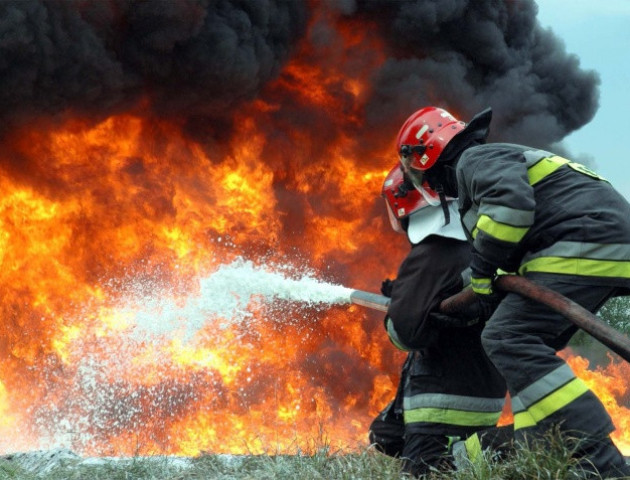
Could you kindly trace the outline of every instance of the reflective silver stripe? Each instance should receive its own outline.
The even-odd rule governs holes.
[[[532,225],[534,220],[534,210],[523,210],[511,208],[504,206],[488,204],[482,204],[479,209],[478,215],[486,215],[492,218],[494,221],[517,227],[527,227]]]
[[[518,397],[523,407],[528,408],[532,405],[567,383],[575,378],[575,375],[569,366],[565,364],[559,367],[535,382],[518,393]]]
[[[477,212],[477,208],[473,206],[471,209],[466,212],[462,218],[462,222],[464,227],[468,232],[472,234],[477,222],[478,218]]]
[[[452,450],[453,462],[457,470],[463,470],[469,465],[470,461],[466,447],[465,441],[458,441],[453,444]]]
[[[530,150],[523,153],[526,160],[526,167],[529,168],[544,158],[553,156],[554,154],[550,152],[542,150]]]
[[[502,411],[490,412],[482,412],[459,410],[448,408],[417,408],[419,409],[404,410],[403,414],[403,418],[405,425],[417,423],[440,423],[467,427],[478,426],[484,426],[489,427],[497,424]]]
[[[529,253],[525,255],[521,263],[523,264],[532,259],[542,257],[585,258],[599,260],[613,260],[617,261],[630,260],[630,244],[606,244],[563,241],[555,243],[549,247],[534,253]]]
[[[535,403],[527,407],[527,410],[519,412],[514,412],[514,428],[517,430],[534,426],[543,420],[566,407],[590,390],[581,379],[574,377]]]
[[[493,413],[502,411],[505,402],[505,398],[485,398],[447,394],[427,393],[423,393],[403,398],[403,406],[405,410],[409,410],[421,408],[431,408],[452,409],[464,411],[485,412]]]
[[[511,397],[511,406],[512,412],[516,414],[517,413],[525,411],[526,409],[522,402],[518,396],[515,396]]]
[[[462,271],[461,276],[463,283],[463,288],[465,288],[471,284],[471,279],[472,269],[469,267]]]

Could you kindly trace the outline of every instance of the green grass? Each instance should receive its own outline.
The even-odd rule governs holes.
[[[142,457],[113,461],[87,462],[79,458],[63,461],[51,468],[46,469],[46,462],[42,461],[41,467],[34,465],[25,468],[10,460],[0,460],[0,479],[30,479],[69,480],[79,479],[92,480],[197,480],[206,479],[229,480],[254,480],[277,479],[321,480],[338,479],[342,480],[375,479],[390,479],[401,478],[399,461],[382,455],[369,449],[357,454],[332,453],[323,449],[312,455],[244,455],[240,456],[220,455],[204,455],[190,459],[184,467],[170,457]]]
[[[123,459],[85,459],[71,454],[61,455],[55,462],[43,456],[39,459],[27,456],[28,462],[17,458],[12,460],[0,459],[0,479],[97,480],[198,480],[204,479],[235,480],[297,479],[302,480],[353,480],[410,479],[401,470],[401,462],[368,448],[359,453],[331,451],[329,447],[322,447],[315,454],[275,455],[203,455],[193,458],[157,457],[139,457]],[[574,453],[577,442],[564,440],[558,435],[551,435],[529,448],[519,448],[507,459],[497,460],[487,453],[478,462],[465,464],[460,471],[432,472],[425,480],[576,480],[582,478]]]
[[[489,452],[485,452],[482,458],[473,463],[469,461],[460,471],[437,474],[429,477],[433,480],[505,480],[509,479],[520,480],[576,480],[584,478],[582,469],[575,454],[579,441],[563,436],[558,433],[553,433],[527,446],[517,444],[514,452],[506,459],[495,459]]]

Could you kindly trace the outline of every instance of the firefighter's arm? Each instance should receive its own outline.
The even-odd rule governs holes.
[[[407,351],[412,350],[400,339],[398,334],[395,329],[394,323],[391,317],[387,313],[384,318],[384,326],[387,333],[390,341],[394,346],[400,350]],[[382,282],[381,287],[381,293],[385,296],[391,298],[392,296],[395,280],[387,278]]]
[[[403,341],[396,330],[395,325],[388,311],[384,318],[384,326],[390,341],[397,349],[404,351],[409,351],[413,349]],[[388,278],[381,283],[381,293],[385,296],[391,299],[396,281]],[[395,298],[399,297],[401,294],[397,292]]]
[[[480,273],[486,274],[497,267],[509,270],[510,262],[516,249],[533,224],[536,204],[533,189],[529,182],[527,167],[523,155],[518,151],[508,147],[488,149],[474,147],[463,153],[457,173],[461,197],[463,192],[475,207],[469,209],[462,220],[472,237],[474,252],[483,262],[473,260],[473,269]]]
[[[473,250],[471,265],[471,286],[478,300],[477,304],[479,311],[479,318],[483,321],[488,320],[492,315],[504,297],[505,293],[494,288],[494,282],[497,276],[498,267],[487,261],[480,255]]]
[[[493,283],[499,268],[509,270],[514,259],[517,248],[533,224],[535,211],[535,202],[533,189],[530,184],[525,158],[519,150],[506,146],[498,146],[487,147],[473,147],[462,154],[457,173],[461,200],[463,195],[470,204],[462,220],[472,239],[473,248],[471,265],[472,275],[471,283],[479,301],[482,317],[487,319],[501,300],[501,295],[495,291]]]
[[[469,245],[462,241],[437,237],[431,237],[419,245],[415,246],[401,265],[396,279],[393,284],[392,294],[385,323],[385,327],[392,343],[403,350],[409,350],[423,348],[433,345],[440,334],[440,327],[448,328],[447,321],[442,322],[433,314],[439,311],[440,301],[461,290],[463,286],[462,270],[467,266],[469,259]],[[450,324],[456,323],[454,318]]]

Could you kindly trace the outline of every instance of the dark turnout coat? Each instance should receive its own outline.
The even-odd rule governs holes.
[[[603,178],[583,166],[549,152],[511,144],[486,144],[468,148],[462,153],[457,165],[458,201],[464,229],[476,252],[490,265],[528,277],[576,302],[591,311],[596,311],[610,297],[630,292],[630,204]],[[486,352],[506,380],[511,398],[516,438],[521,440],[531,435],[541,435],[554,425],[573,435],[581,435],[580,460],[587,471],[613,469],[625,471],[624,459],[608,437],[614,426],[602,403],[556,352],[566,346],[576,327],[560,314],[535,301],[508,292],[487,323],[482,334],[482,342]]]
[[[489,262],[503,269],[527,276],[550,275],[566,278],[570,275],[572,283],[623,287],[630,294],[630,205],[606,180],[583,166],[548,152],[511,144],[488,144],[469,148],[462,154],[457,167],[457,174],[460,211],[464,228],[476,251]]]
[[[468,281],[464,273],[470,260],[470,246],[464,241],[432,235],[413,247],[401,265],[392,290],[391,301],[386,319],[386,327],[391,340],[399,348],[411,351],[403,373],[403,403],[405,430],[409,432],[465,436],[480,429],[495,426],[501,414],[506,394],[505,382],[484,353],[480,340],[481,325],[476,318],[464,317],[455,318],[442,316],[436,313],[442,300],[460,291]]]

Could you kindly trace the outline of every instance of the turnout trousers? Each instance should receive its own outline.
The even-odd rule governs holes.
[[[575,455],[582,458],[580,466],[587,472],[602,472],[625,467],[624,458],[608,436],[615,429],[611,419],[598,397],[574,374],[569,365],[555,353],[565,347],[578,328],[563,316],[540,303],[509,292],[487,323],[482,335],[482,343],[488,356],[505,379],[511,397],[516,441],[526,442],[536,438],[540,439],[553,427],[578,440],[579,446]],[[579,278],[573,284],[574,277],[559,278],[555,275],[533,274],[529,278],[567,297],[592,312],[596,312],[606,301],[617,293],[616,287],[587,285],[581,285]]]
[[[369,435],[370,441],[377,449],[387,455],[401,459],[403,464],[403,472],[415,477],[427,474],[433,469],[454,469],[458,468],[454,449],[456,444],[460,444],[466,451],[459,456],[466,458],[466,462],[476,460],[471,452],[479,454],[485,450],[491,450],[494,458],[498,459],[510,451],[513,438],[513,430],[511,425],[500,427],[494,427],[478,431],[467,437],[455,437],[442,434],[434,434],[406,432],[402,410],[396,409],[396,401],[392,401],[372,422]]]

